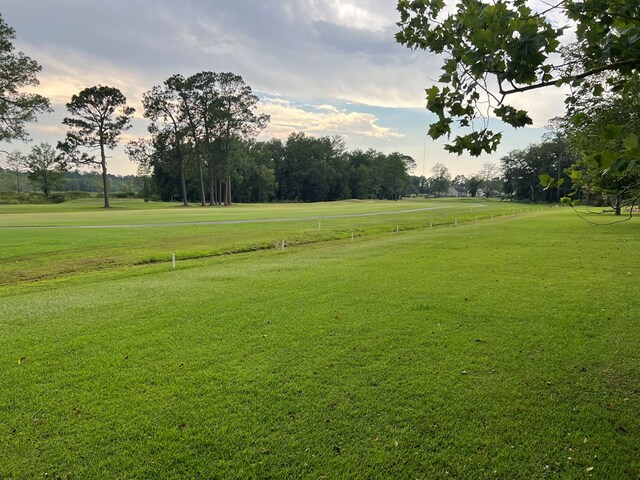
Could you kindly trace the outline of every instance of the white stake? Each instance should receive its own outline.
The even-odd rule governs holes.
[[[175,270],[176,266],[176,256],[174,252],[172,255],[172,270]]]
[[[351,237],[351,242],[354,242],[354,232],[352,232]]]
[[[428,228],[433,229],[433,223],[430,223],[430,227]]]
[[[281,246],[281,250],[284,254],[285,250],[285,240],[282,240]]]
[[[399,226],[397,226],[396,229],[396,233],[399,233]]]

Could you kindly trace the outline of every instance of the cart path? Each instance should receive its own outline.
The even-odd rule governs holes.
[[[259,223],[274,223],[300,221],[365,217],[429,211],[447,209],[457,207],[460,205],[446,205],[448,206],[430,207],[414,209],[362,213],[327,215],[323,215],[303,217],[290,217],[266,219],[244,219],[209,221],[177,222],[138,224],[95,225],[12,225],[0,226],[0,229],[26,229],[30,228],[47,229],[92,229],[139,228],[193,226],[224,225]],[[480,208],[488,206],[484,204],[472,205],[468,208]]]

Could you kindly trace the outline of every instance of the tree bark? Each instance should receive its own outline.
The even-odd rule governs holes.
[[[204,177],[202,157],[201,154],[198,154],[198,165],[200,185],[201,197],[201,205],[202,207],[206,206],[206,194],[204,182]]]
[[[230,177],[227,177],[226,183],[225,198],[225,206],[230,206],[232,202],[231,199],[231,181]]]
[[[183,159],[181,155],[180,161],[181,177],[181,185],[183,201],[183,206],[189,206],[188,204],[186,184],[186,166],[184,158]]]
[[[210,158],[208,167],[209,179],[210,201],[209,205],[212,206],[216,205],[216,180],[215,182],[213,163]]]
[[[620,216],[622,213],[622,203],[620,197],[615,197],[614,211],[616,216]]]
[[[110,208],[110,204],[108,186],[107,167],[106,160],[106,156],[103,142],[100,145],[101,156],[102,178],[103,182],[104,202],[104,208]]]

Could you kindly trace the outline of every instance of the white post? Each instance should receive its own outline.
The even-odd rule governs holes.
[[[430,227],[428,228],[433,229],[433,223],[430,223]]]
[[[354,240],[354,232],[352,232],[351,237],[351,241],[353,244]]]
[[[172,255],[172,270],[175,270],[176,266],[176,256],[174,252]]]
[[[456,217],[454,224],[454,226],[457,226],[458,225],[458,221]]]
[[[285,240],[282,240],[281,246],[281,250],[284,254],[285,250]]]
[[[396,229],[396,233],[399,233],[399,226],[397,226]]]

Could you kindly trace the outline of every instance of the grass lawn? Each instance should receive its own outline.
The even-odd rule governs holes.
[[[13,281],[0,289],[0,478],[469,478],[571,478],[640,478],[640,387],[639,264],[633,253],[640,247],[640,224],[635,221],[607,227],[589,226],[566,208],[466,223],[456,228],[424,228],[392,233],[396,218],[375,217],[380,224],[366,226],[377,234],[290,247],[283,255],[277,249],[180,261],[174,272],[165,264],[127,264],[99,271],[78,269],[40,282]],[[138,229],[153,243],[160,229]],[[262,224],[267,235],[282,235],[273,224]],[[81,230],[37,230],[43,236]],[[344,224],[334,230],[352,231]]]
[[[228,208],[188,208],[165,204],[145,203],[140,200],[115,200],[113,209],[105,210],[97,199],[42,206],[24,205],[0,206],[0,237],[3,247],[0,251],[0,286],[86,271],[169,260],[174,252],[180,260],[271,248],[284,239],[289,245],[380,233],[400,229],[404,230],[449,224],[488,219],[492,216],[509,215],[531,209],[506,203],[473,199],[406,200],[398,202],[382,201],[351,201],[313,204],[239,205]],[[237,224],[214,223],[242,220],[249,223]],[[120,228],[104,228],[112,225]]]

